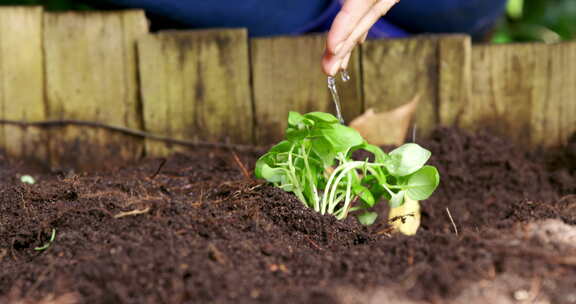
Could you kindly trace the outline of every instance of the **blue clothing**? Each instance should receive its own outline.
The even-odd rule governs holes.
[[[172,0],[107,0],[122,7],[142,8],[152,15],[176,22],[187,28],[217,28],[246,27],[252,37],[300,34],[310,32],[327,31],[340,8],[340,0]],[[473,35],[480,35],[486,32],[504,12],[506,0],[401,0],[387,15],[376,23],[369,33],[369,37],[402,37],[418,33],[467,33]]]

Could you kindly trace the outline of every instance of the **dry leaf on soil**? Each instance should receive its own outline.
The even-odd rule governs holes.
[[[418,103],[420,99],[418,95],[409,102],[401,106],[386,112],[375,113],[373,109],[369,109],[363,114],[355,119],[350,123],[350,127],[356,129],[369,143],[380,146],[387,145],[400,145],[404,143],[407,134]]]

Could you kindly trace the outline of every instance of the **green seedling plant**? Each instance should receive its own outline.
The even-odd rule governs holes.
[[[286,130],[285,139],[274,146],[256,162],[255,175],[286,191],[294,193],[305,205],[322,214],[330,214],[339,219],[345,219],[350,212],[357,211],[359,221],[367,226],[376,220],[376,213],[369,210],[382,199],[387,200],[392,209],[403,205],[406,199],[420,201],[428,198],[439,184],[439,175],[436,167],[425,165],[432,153],[414,143],[406,143],[387,154],[378,147],[367,143],[357,131],[339,123],[338,119],[331,114],[320,112],[313,112],[302,115],[296,112],[290,112],[288,118],[288,126]],[[361,150],[367,151],[372,156],[362,160],[357,160],[352,157],[353,152]]]

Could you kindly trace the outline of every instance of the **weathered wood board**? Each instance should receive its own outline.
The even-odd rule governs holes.
[[[261,144],[268,144],[278,142],[284,135],[289,111],[296,111],[302,113],[317,111],[336,113],[327,85],[327,77],[321,72],[320,61],[325,47],[325,39],[323,35],[309,35],[296,37],[281,37],[253,39],[251,43],[251,59],[252,67],[254,104],[256,125],[255,131],[256,143]],[[363,106],[360,83],[361,77],[359,59],[359,52],[355,52],[350,59],[349,67],[350,81],[345,83],[338,81],[338,88],[341,96],[343,116],[348,121],[362,112]]]
[[[548,102],[547,93],[547,78],[548,61],[547,46],[543,44],[515,44],[513,45],[482,45],[474,46],[472,50],[472,73],[474,80],[471,85],[472,100],[464,109],[461,121],[461,126],[468,129],[487,128],[496,133],[510,137],[513,141],[527,145],[532,143],[532,139],[535,132],[532,123],[532,114],[540,105]]]
[[[543,71],[538,71],[542,74],[537,75],[543,83],[545,87],[544,98],[534,103],[531,122],[529,122],[532,130],[531,139],[531,144],[546,147],[558,146],[566,144],[568,139],[576,130],[576,42],[568,42],[564,43],[554,44],[546,47],[546,56],[539,59],[545,62],[539,64],[547,64],[547,68]]]
[[[182,32],[166,32],[147,36],[141,39],[138,44],[145,129],[152,133],[179,139],[214,142],[225,142],[247,144],[253,143],[253,114],[250,89],[248,43],[247,30],[232,30],[209,30]],[[147,155],[164,155],[182,147],[171,147],[159,142],[147,141],[146,146]]]
[[[45,13],[39,7],[2,7],[0,11],[0,119],[28,122],[66,119],[83,120],[142,130],[172,138],[204,142],[273,144],[284,136],[288,111],[310,112],[317,111],[335,112],[325,76],[320,69],[320,60],[325,44],[325,35],[248,39],[246,30],[236,29],[167,32],[148,34],[146,19],[142,11],[71,13]],[[368,41],[352,55],[349,71],[353,79],[346,83],[338,82],[345,119],[349,121],[369,108],[386,111],[401,105],[420,95],[420,102],[415,119],[419,137],[425,136],[437,126],[457,126],[468,129],[488,128],[521,144],[548,147],[564,144],[576,129],[576,42],[545,44],[471,45],[470,38],[462,34]],[[88,129],[84,126],[53,127],[48,129],[1,124],[0,129],[0,145],[12,156],[43,160],[51,159],[55,167],[68,166],[87,169],[137,158],[144,153],[144,141],[148,155],[164,155],[183,149],[160,142],[136,138],[100,129]]]
[[[42,9],[38,7],[1,7],[0,12],[0,114],[2,119],[30,122],[45,119],[44,94],[44,79],[42,45]],[[25,128],[11,125],[0,125],[0,131],[1,145],[10,156],[43,161],[47,159],[47,142],[45,132],[36,128],[30,127]]]
[[[417,127],[419,137],[424,136],[438,125],[438,43],[439,38],[435,36],[423,36],[409,39],[388,39],[367,41],[362,48],[362,63],[364,102],[364,107],[368,109],[372,108],[377,112],[387,111],[409,102],[416,96],[421,96],[415,116],[414,122]]]
[[[73,119],[93,121],[119,126],[140,129],[142,124],[138,101],[138,82],[135,40],[147,33],[147,21],[142,11],[122,11],[124,12],[84,13],[45,13],[44,18],[44,36],[47,114],[49,119]],[[54,166],[70,165],[79,168],[102,167],[108,164],[112,165],[114,160],[132,160],[142,155],[143,147],[142,140],[103,130],[70,126],[51,132],[50,145],[51,160]]]
[[[463,112],[470,102],[471,71],[472,49],[470,37],[465,35],[446,35],[439,39],[439,54],[438,101],[439,124],[443,126],[458,126]]]

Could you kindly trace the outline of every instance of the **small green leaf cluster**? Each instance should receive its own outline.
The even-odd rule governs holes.
[[[376,214],[367,211],[383,198],[388,201],[391,207],[397,207],[403,204],[406,197],[416,200],[423,200],[429,197],[439,184],[439,175],[436,167],[425,165],[432,153],[414,143],[404,144],[387,154],[378,147],[367,143],[357,131],[339,123],[338,119],[331,114],[320,112],[313,112],[302,115],[296,112],[289,112],[288,125],[284,140],[275,145],[256,162],[256,177],[261,178],[286,191],[294,193],[305,205],[323,214],[331,214],[342,220],[352,211],[365,210],[358,217],[363,224],[371,224],[376,220]],[[352,159],[352,153],[359,150],[364,150],[374,155],[369,159],[361,161]]]

